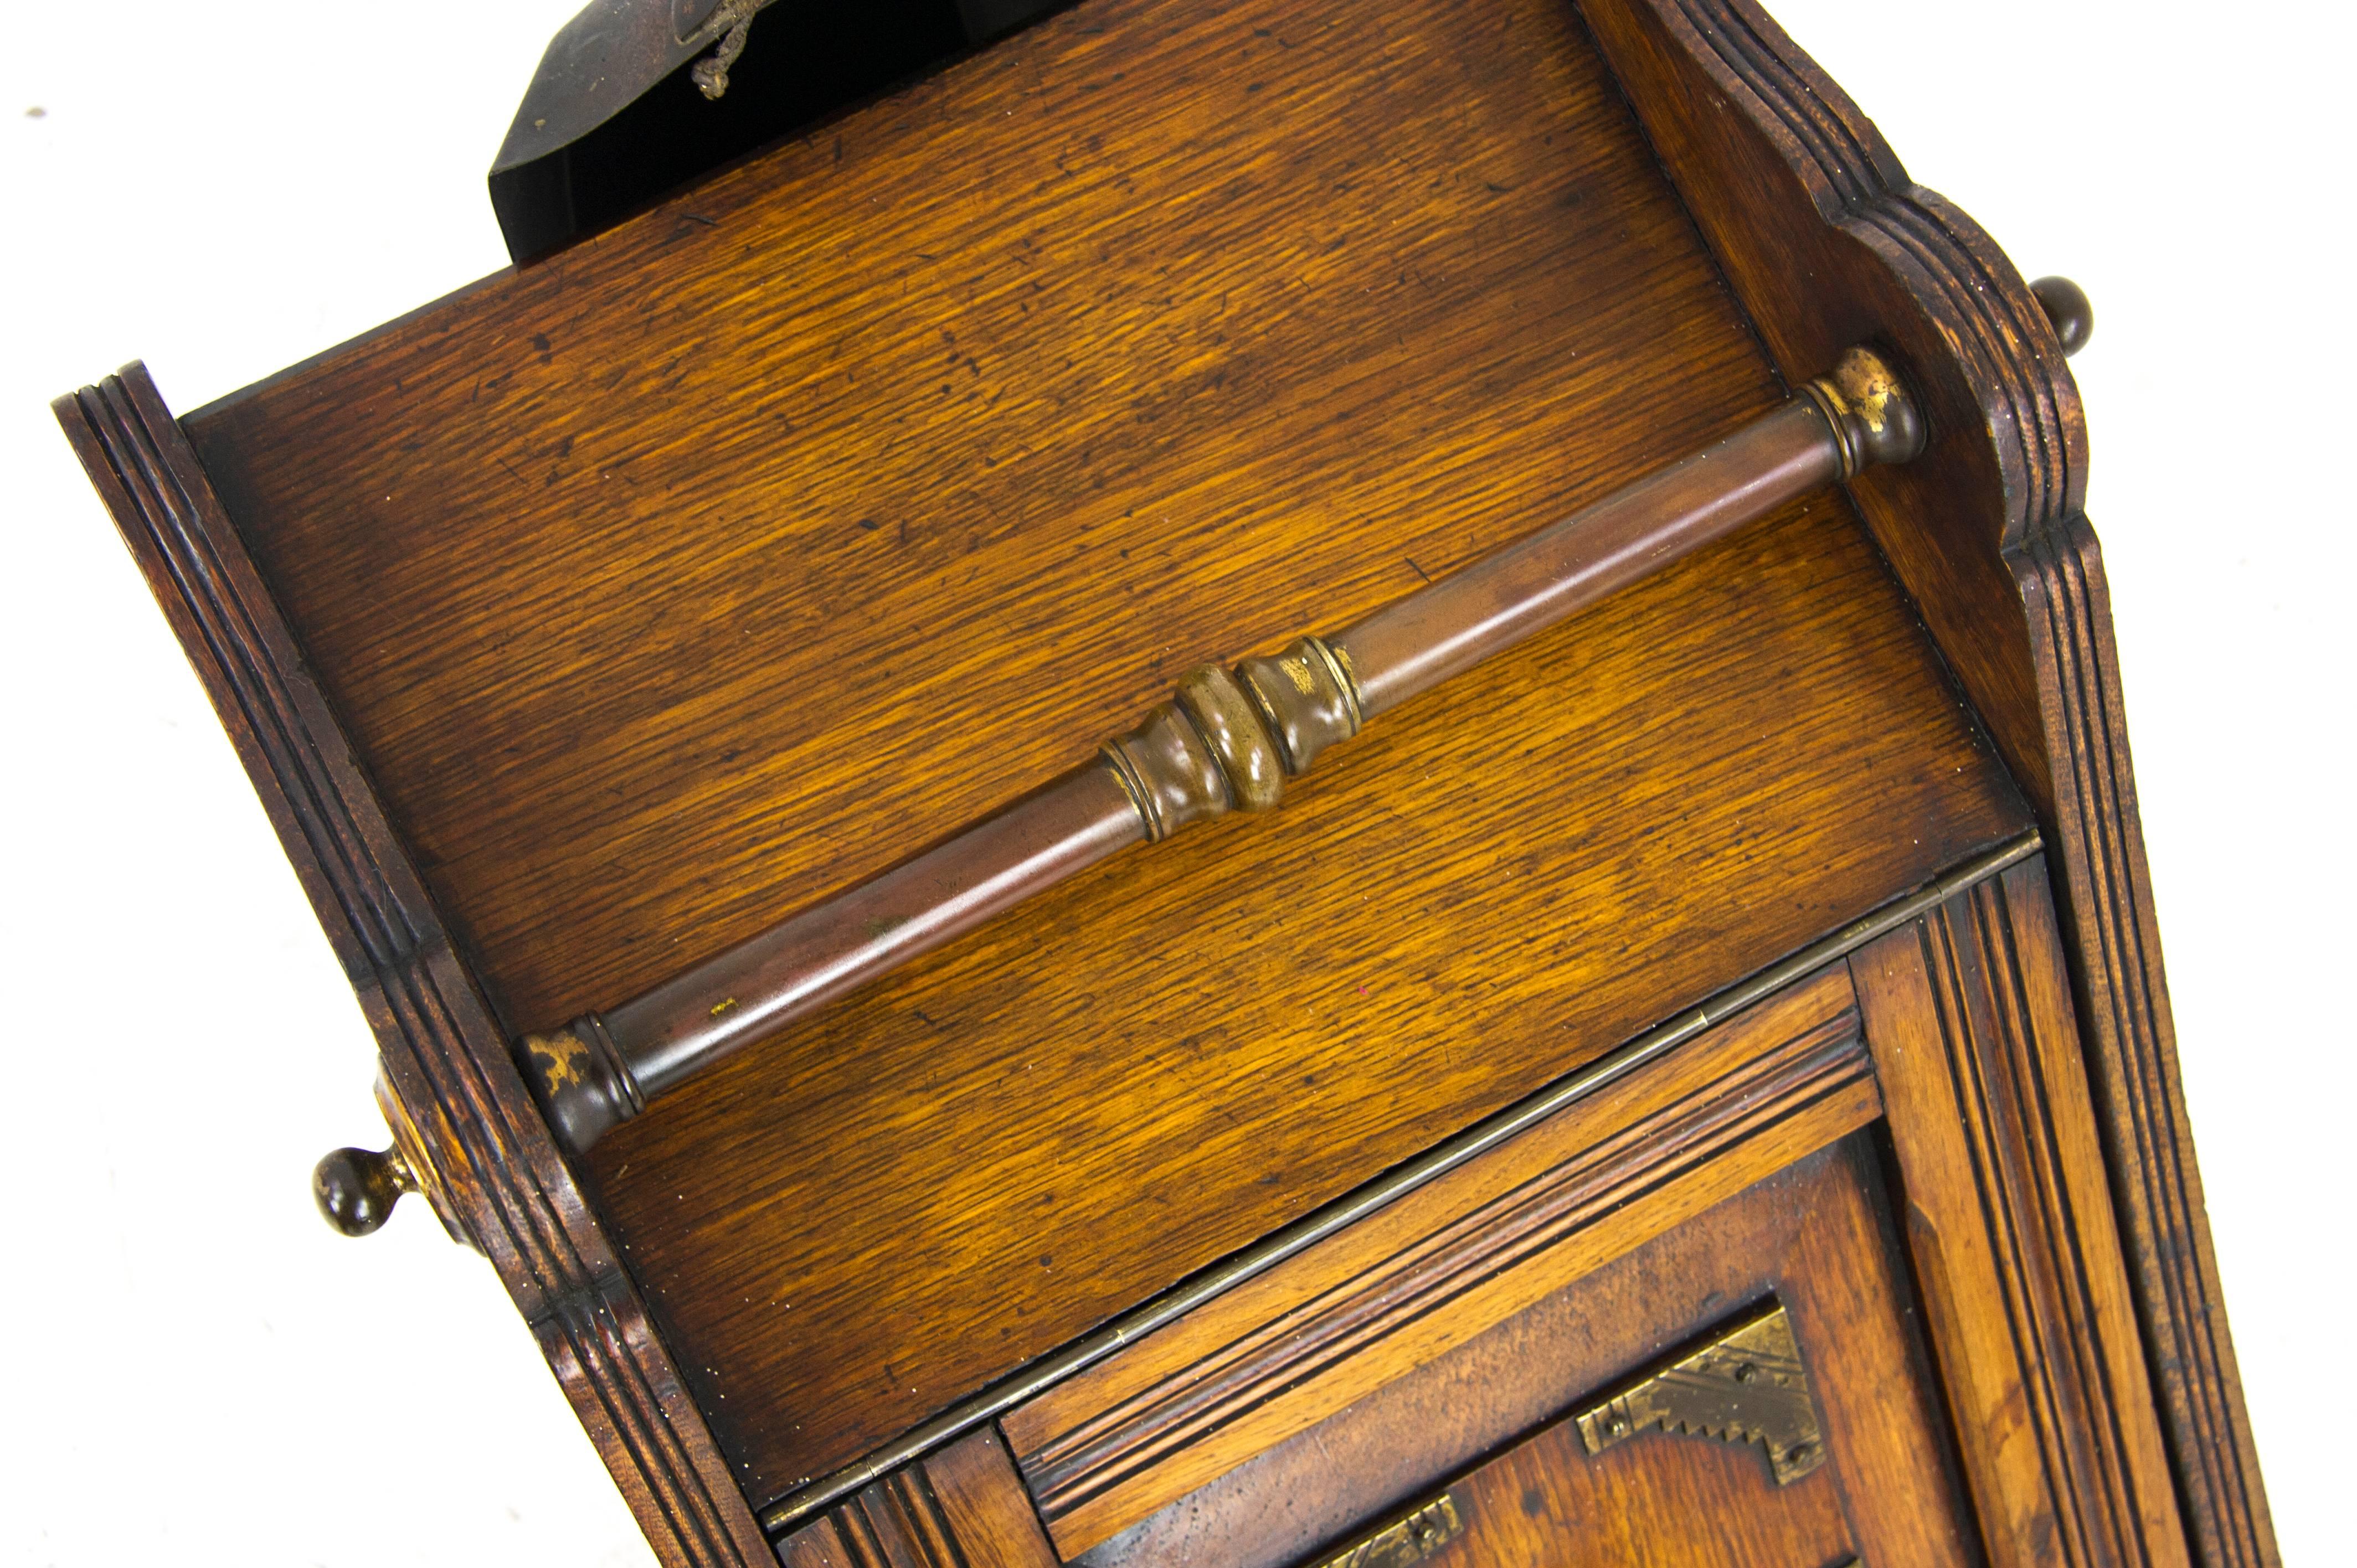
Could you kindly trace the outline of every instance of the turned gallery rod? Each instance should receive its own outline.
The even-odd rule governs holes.
[[[804,910],[615,1008],[518,1041],[518,1056],[560,1139],[576,1153],[703,1068],[1125,847],[1230,811],[1265,811],[1324,747],[1355,735],[1366,721],[1802,495],[1850,478],[1868,464],[1907,461],[1924,443],[1920,415],[1885,361],[1856,348],[1791,402],[1702,450],[1328,636],[1306,636],[1277,653],[1192,671],[1139,727],[1106,744],[1097,758],[895,868]]]

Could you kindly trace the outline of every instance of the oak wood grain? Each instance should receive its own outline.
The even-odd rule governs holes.
[[[1053,1568],[1057,1562],[996,1431],[986,1427],[877,1481],[779,1542],[778,1556],[784,1568]]]
[[[2087,1034],[2090,1086],[2105,1136],[2105,1165],[2132,1271],[2134,1298],[2187,1512],[2203,1563],[2266,1568],[2279,1560],[2220,1283],[2182,1082],[2128,741],[2101,546],[2083,514],[2037,526],[2009,556],[2024,599],[2055,782],[2054,884],[2078,1016]]]
[[[1267,0],[1182,9],[1096,0],[805,141],[788,145],[546,264],[493,277],[441,306],[189,417],[188,426],[511,1027],[540,1028],[615,1001],[1058,775],[1159,697],[1189,665],[1350,619],[1768,409],[1779,392],[1568,13],[1534,0],[1470,16],[1429,1],[1384,13]]]
[[[1308,1560],[1439,1487],[1482,1476],[1502,1448],[1513,1486],[1478,1483],[1467,1550],[1436,1562],[1570,1564],[1839,1563],[1853,1552],[1869,1562],[1949,1568],[1977,1561],[1974,1533],[1929,1363],[1917,1333],[1898,1235],[1882,1204],[1883,1166],[1868,1134],[1857,1134],[1801,1160],[1429,1361],[1396,1366],[1393,1381],[1074,1560],[1092,1568],[1131,1568],[1204,1563],[1257,1568]],[[1825,1468],[1778,1489],[1759,1451],[1665,1434],[1637,1439],[1590,1460],[1561,1438],[1564,1413],[1771,1294],[1792,1314],[1831,1457]]]
[[[1078,760],[1189,666],[1353,616],[1757,414],[1781,390],[1573,14],[1544,0],[1364,8],[1261,0],[1184,9],[1091,0],[1015,41],[743,166],[548,263],[497,277],[186,422],[473,969],[511,1031],[611,1003],[955,828]],[[744,1487],[764,1502],[1874,905],[2019,830],[2029,819],[1844,503],[1816,498],[1543,638],[1340,755],[1281,822],[1219,824],[1148,865],[1102,866],[1028,910],[748,1052],[600,1144],[586,1173]]]
[[[1657,1018],[1878,902],[2019,822],[1960,726],[1929,760],[1910,753],[1954,715],[1928,669],[1912,690],[1886,677],[1921,655],[1894,604],[1880,629],[1859,624],[1884,585],[1853,532],[1824,514],[1752,537],[1709,585],[1730,612],[1698,621],[1674,581],[1619,649],[1581,648],[1572,699],[1557,700],[1546,650],[1448,712],[1403,713],[1392,736],[1368,737],[1364,768],[1302,790],[1292,823],[1211,830],[1152,860],[1112,865],[683,1089],[668,1109],[617,1130],[596,1153],[604,1201],[661,1312],[699,1348],[707,1407],[740,1444],[794,1454],[801,1475],[820,1473],[974,1387],[1572,1069]],[[1556,801],[1612,800],[1584,839],[1527,827]],[[1905,813],[1923,837],[1884,835],[1878,816]],[[1453,749],[1465,768],[1426,770],[1426,748]],[[1698,692],[1734,701],[1677,714]]]
[[[402,1143],[422,1144],[444,1215],[486,1250],[666,1562],[745,1562],[763,1550],[727,1470],[764,1501],[1584,1061],[1640,1027],[2038,818],[2055,849],[2059,927],[2019,875],[1926,925],[1919,969],[1865,983],[1883,1036],[1983,1075],[1941,1105],[1937,1080],[1878,1056],[1939,1363],[1999,1561],[2183,1562],[2169,1491],[2205,1566],[2275,1561],[2179,1090],[2074,392],[2044,316],[1985,233],[1907,177],[1872,126],[1749,0],[1597,0],[1484,5],[1089,1],[1017,41],[750,160],[549,263],[499,276],[188,419],[188,450],[141,377],[88,391],[60,412],[221,711],[379,1033]],[[1889,346],[1926,395],[1935,443],[1921,464],[1808,502],[1563,629],[1342,757],[1286,824],[1229,824],[1153,868],[1106,867],[1047,906],[761,1047],[578,1169],[560,1161],[507,1069],[501,1036],[612,1002],[1008,800],[1080,757],[1181,670],[1365,611],[1735,425],[1857,338]],[[1384,1333],[1357,1364],[1437,1356],[1298,1431],[1090,1551],[1092,1558],[1251,1533],[1252,1487],[1323,1443],[1363,1459],[1253,1551],[1297,1551],[1541,1418],[1439,1409],[1431,1391],[1544,1314],[1544,1301],[1472,1339]],[[979,1433],[835,1509],[836,1546],[896,1563],[1051,1559],[997,1438]],[[1870,1561],[1950,1561],[1953,1527],[1911,1461],[1851,1490],[1849,1525]],[[2071,1072],[2071,992],[2089,1036],[2086,1082]],[[1731,1231],[1710,1267],[1756,1265]]]
[[[2190,1562],[2112,1208],[2044,867],[2031,860],[1957,896],[1919,924],[1881,939],[1851,959],[1903,1179],[1909,1239],[1993,1563],[2176,1567]]]
[[[2113,1190],[2130,1258],[2135,1301],[2184,1513],[2201,1561],[2213,1568],[2266,1568],[2279,1561],[2227,1324],[2184,1102],[2124,716],[2101,551],[2083,510],[2088,467],[2083,413],[2055,330],[2027,283],[1972,218],[1912,181],[1870,120],[1752,0],[1581,0],[1601,47],[1762,340],[1785,373],[1804,375],[1835,346],[1872,336],[1899,352],[1928,412],[1933,444],[1915,464],[1867,476],[1853,492],[1861,512],[2040,817],[2049,842]]]
[[[404,848],[220,501],[144,368],[136,364],[55,404],[60,422],[189,658],[351,983],[382,1056],[380,1091],[405,1159],[430,1174],[425,1187],[443,1222],[490,1259],[659,1559],[670,1568],[735,1568],[766,1560],[766,1542],[605,1229],[556,1148]]]
[[[1271,1445],[1381,1388],[1405,1368],[1437,1356],[1772,1171],[1874,1119],[1880,1112],[1845,974],[1836,968],[1759,1004],[1598,1096],[1578,1101],[1479,1161],[1432,1184],[1007,1414],[1001,1422],[1060,1552],[1075,1556]]]

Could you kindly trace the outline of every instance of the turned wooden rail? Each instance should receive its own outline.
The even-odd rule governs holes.
[[[1871,349],[1856,348],[1790,402],[1712,445],[1329,636],[1305,636],[1276,653],[1192,670],[1167,702],[1090,761],[978,823],[847,891],[810,907],[619,1006],[516,1041],[516,1057],[560,1142],[578,1155],[613,1126],[719,1059],[1133,843],[1158,842],[1190,823],[1232,811],[1265,811],[1279,801],[1284,781],[1376,716],[1809,491],[1848,479],[1868,465],[1908,461],[1926,441],[1920,413],[1892,368]],[[328,1218],[350,1234],[373,1230],[412,1178],[399,1156],[340,1149],[322,1162],[314,1186]]]

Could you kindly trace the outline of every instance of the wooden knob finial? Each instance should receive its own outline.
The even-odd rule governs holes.
[[[418,1190],[416,1179],[398,1150],[371,1151],[350,1147],[333,1151],[319,1161],[313,1173],[313,1194],[322,1214],[339,1233],[352,1238],[371,1233],[382,1227],[403,1194]]]
[[[2054,274],[2036,280],[2029,285],[2056,333],[2065,358],[2074,355],[2088,342],[2093,331],[2093,306],[2085,292],[2071,279]]]

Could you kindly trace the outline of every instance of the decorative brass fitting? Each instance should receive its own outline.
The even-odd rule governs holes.
[[[1460,1502],[1454,1493],[1444,1492],[1396,1521],[1318,1563],[1314,1568],[1411,1568],[1433,1556],[1464,1534],[1470,1509],[1468,1502]]]
[[[1703,1347],[1576,1414],[1577,1426],[1587,1453],[1594,1455],[1649,1430],[1685,1434],[1738,1444],[1757,1444],[1765,1451],[1775,1483],[1782,1487],[1822,1466],[1826,1456],[1819,1419],[1789,1315],[1781,1304],[1772,1303]]]
[[[1274,656],[1247,657],[1237,666],[1237,674],[1252,694],[1280,750],[1287,775],[1300,775],[1324,747],[1356,735],[1365,719],[1355,682],[1340,652],[1320,638],[1307,635]]]
[[[514,1057],[565,1147],[585,1151],[611,1127],[640,1113],[645,1101],[635,1078],[598,1017],[594,1012],[548,1034],[522,1036],[516,1043]]]
[[[1805,383],[1801,391],[1824,414],[1840,450],[1844,483],[1871,465],[1905,463],[1923,451],[1927,435],[1921,411],[1897,372],[1875,351],[1861,346],[1846,349],[1832,372]]]
[[[1211,664],[1192,670],[1179,682],[1172,702],[1157,706],[1136,729],[1104,745],[1103,757],[1136,809],[1148,842],[1157,842],[1186,824],[1234,811],[1259,811],[1277,804],[1286,775],[1299,775],[1324,746],[1357,733],[1361,714],[1346,669],[1326,643],[1307,636],[1275,656],[1247,658],[1232,671]]]

